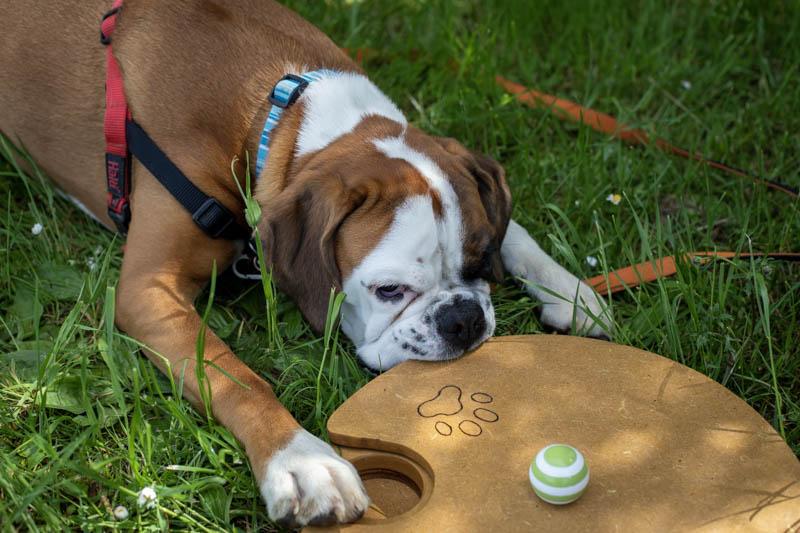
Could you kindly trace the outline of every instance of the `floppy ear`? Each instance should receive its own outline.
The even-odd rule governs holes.
[[[482,204],[489,220],[495,228],[495,235],[501,245],[506,232],[510,219],[512,207],[511,193],[506,181],[504,168],[492,158],[478,152],[470,151],[473,164],[467,167],[477,182]]]
[[[344,220],[359,204],[357,196],[345,197],[338,180],[332,179],[326,182],[320,181],[293,184],[274,198],[264,210],[265,216],[259,226],[264,243],[267,262],[272,266],[274,278],[278,287],[292,298],[314,330],[318,332],[324,331],[331,287],[341,291],[341,277],[335,255],[335,237]]]
[[[489,266],[480,276],[497,282],[502,282],[504,274],[504,269],[500,252],[501,247],[510,219],[512,208],[511,193],[505,178],[505,172],[502,166],[492,158],[478,152],[469,150],[453,138],[436,138],[440,145],[451,154],[457,156],[466,171],[477,184],[480,199],[488,220],[494,230],[488,250],[489,257],[484,258],[480,263]]]

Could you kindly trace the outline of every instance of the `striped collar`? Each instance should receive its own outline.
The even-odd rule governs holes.
[[[269,153],[270,134],[277,125],[284,110],[291,106],[300,96],[309,84],[320,79],[326,75],[334,73],[332,70],[322,69],[305,73],[300,75],[288,74],[276,83],[269,96],[269,100],[272,105],[270,109],[261,133],[257,154],[256,165],[256,177],[260,176],[266,164]]]

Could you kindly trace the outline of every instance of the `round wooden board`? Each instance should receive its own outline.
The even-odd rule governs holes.
[[[800,463],[774,429],[738,397],[703,375],[666,358],[626,346],[570,336],[540,335],[494,338],[473,353],[449,363],[407,362],[376,378],[341,406],[328,421],[331,440],[362,470],[391,472],[419,489],[418,503],[413,490],[392,490],[392,479],[367,482],[378,505],[406,511],[383,520],[377,506],[358,523],[337,528],[348,532],[491,531],[667,531],[695,529],[703,531],[796,531],[800,526]],[[578,502],[556,507],[537,499],[528,481],[528,467],[538,449],[555,442],[572,444],[584,453],[592,474],[588,490]]]

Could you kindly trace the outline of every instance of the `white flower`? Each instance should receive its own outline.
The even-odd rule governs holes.
[[[31,233],[35,236],[37,236],[43,232],[44,227],[40,222],[39,224],[38,222],[33,225],[31,229]]]
[[[126,520],[129,516],[129,512],[126,507],[122,505],[118,505],[113,509],[112,513],[115,519],[119,521]]]
[[[598,260],[596,257],[592,256],[587,256],[585,260],[588,265],[593,268],[597,266],[598,264]]]
[[[137,503],[139,507],[143,506],[147,509],[151,509],[155,507],[158,501],[156,493],[152,485],[148,487],[144,487],[138,494]]]
[[[688,91],[689,90],[692,88],[692,85],[690,81],[686,80],[682,80],[681,83],[681,87],[682,85],[683,89]]]
[[[607,195],[606,200],[614,205],[617,205],[621,202],[622,198],[621,194],[614,193]]]
[[[91,256],[87,257],[85,262],[91,272],[95,271],[97,267],[100,263],[99,259],[103,251],[102,246],[97,246],[94,250]]]

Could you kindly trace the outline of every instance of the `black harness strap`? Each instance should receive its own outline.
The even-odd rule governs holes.
[[[126,133],[129,150],[192,216],[193,221],[211,238],[239,239],[249,239],[251,231],[238,223],[234,215],[216,199],[207,195],[192,183],[136,122],[129,118],[126,122]]]

